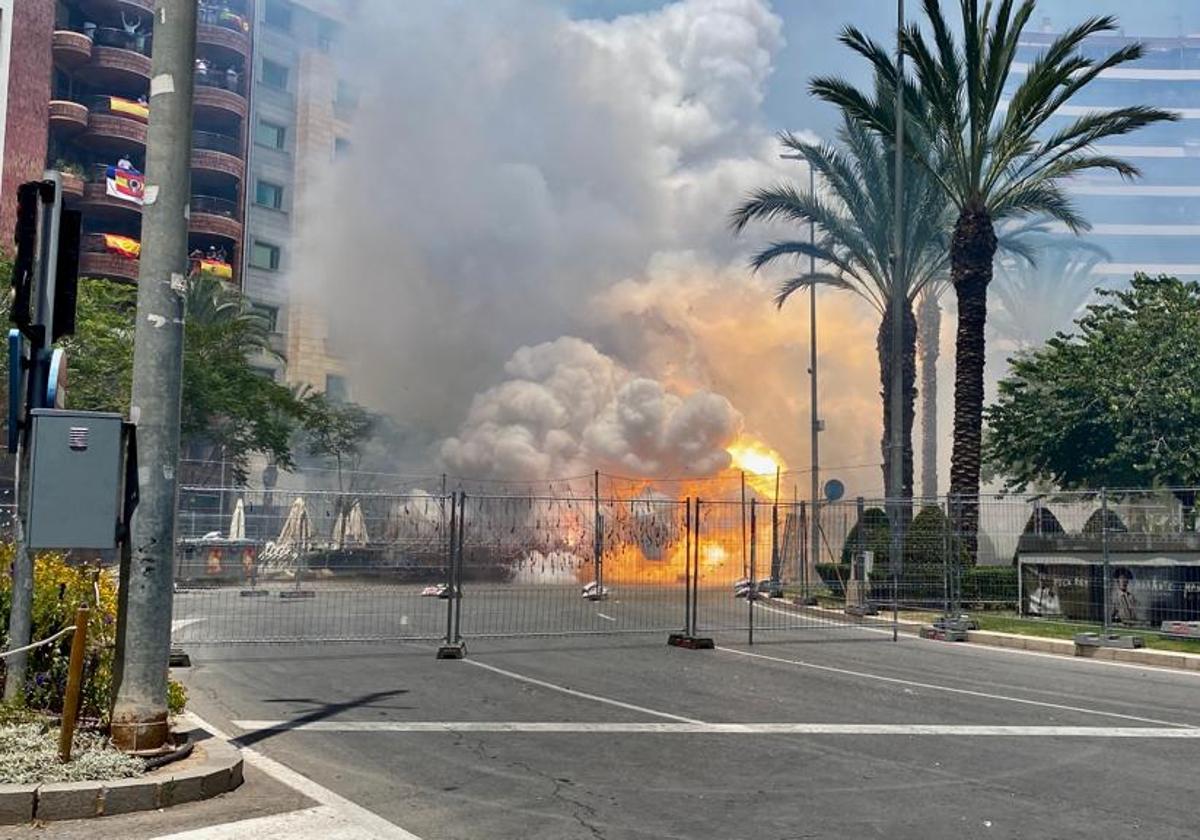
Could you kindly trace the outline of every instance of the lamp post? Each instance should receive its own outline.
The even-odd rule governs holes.
[[[904,231],[903,169],[904,157],[904,63],[903,36],[905,17],[903,0],[897,0],[897,63],[895,111],[895,184],[893,230],[893,274],[891,288],[891,362],[890,427],[887,431],[891,456],[885,493],[891,513],[890,567],[893,595],[893,641],[898,636],[898,578],[902,559],[904,516],[903,481],[904,433],[904,382],[903,331],[907,297],[907,283],[902,282],[905,276],[904,251],[905,240]]]

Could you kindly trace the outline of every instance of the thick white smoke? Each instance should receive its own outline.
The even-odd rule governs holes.
[[[653,379],[638,377],[582,339],[567,337],[518,350],[505,366],[505,372],[513,378],[476,396],[459,435],[442,443],[441,459],[455,474],[525,480],[585,474],[594,468],[639,476],[708,475],[729,465],[727,449],[741,429],[742,418],[726,398],[702,390],[681,398]]]
[[[793,162],[780,161],[778,143],[759,115],[773,56],[781,46],[781,23],[766,0],[683,0],[656,11],[603,21],[573,21],[555,4],[538,0],[419,3],[366,0],[350,41],[348,76],[362,86],[351,155],[304,214],[304,247],[294,261],[293,281],[331,314],[333,344],[348,358],[355,398],[390,413],[412,434],[414,451],[460,474],[511,478],[585,472],[598,467],[639,474],[695,474],[725,465],[724,446],[743,424],[801,467],[807,453],[803,306],[778,314],[770,305],[770,282],[748,277],[744,254],[751,245],[729,235],[728,212],[750,188],[807,174]],[[877,461],[879,411],[871,314],[843,298],[822,316],[843,339],[829,349],[844,393],[825,417],[845,420],[826,450],[847,463]]]

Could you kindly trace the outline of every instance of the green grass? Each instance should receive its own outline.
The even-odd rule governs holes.
[[[1054,638],[1071,639],[1078,633],[1103,631],[1102,625],[1093,624],[1056,622],[1040,619],[1021,618],[1011,613],[971,612],[971,617],[978,621],[981,630]],[[1184,640],[1165,638],[1153,632],[1128,631],[1141,637],[1146,648],[1200,654],[1200,640]],[[1128,632],[1117,628],[1114,632]]]

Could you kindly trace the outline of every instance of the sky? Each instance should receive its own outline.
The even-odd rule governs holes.
[[[493,0],[420,4],[365,0],[364,26],[349,31],[347,76],[363,84],[350,157],[331,168],[312,206],[297,208],[302,232],[291,283],[330,315],[331,342],[347,363],[353,397],[395,419],[406,436],[397,460],[471,477],[540,480],[601,470],[621,475],[683,477],[713,474],[731,465],[731,452],[750,444],[774,450],[788,468],[808,467],[808,302],[771,303],[784,271],[751,272],[751,253],[794,230],[763,225],[734,236],[729,212],[754,189],[807,176],[796,162],[780,160],[777,132],[788,129],[811,139],[832,134],[833,115],[808,96],[805,83],[815,73],[835,73],[860,82],[861,65],[835,38],[850,20],[879,39],[890,39],[895,6],[884,0]],[[819,306],[823,463],[855,493],[878,494],[881,426],[875,311],[847,293],[824,292]],[[1126,22],[1144,35],[1200,26],[1200,11],[1178,0],[1140,0]],[[941,428],[948,431],[953,321],[943,318]],[[1051,23],[1127,3],[1044,0]],[[944,476],[950,447],[942,445],[940,459]]]

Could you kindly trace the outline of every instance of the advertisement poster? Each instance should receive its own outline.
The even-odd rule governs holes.
[[[1105,585],[1105,567],[1100,559],[1052,556],[1022,557],[1020,563],[1022,613],[1027,616],[1096,623],[1103,622],[1106,611],[1112,626],[1159,628],[1165,622],[1200,621],[1200,563],[1182,563],[1167,558],[1121,555],[1111,557],[1107,568],[1108,578],[1107,592]]]

